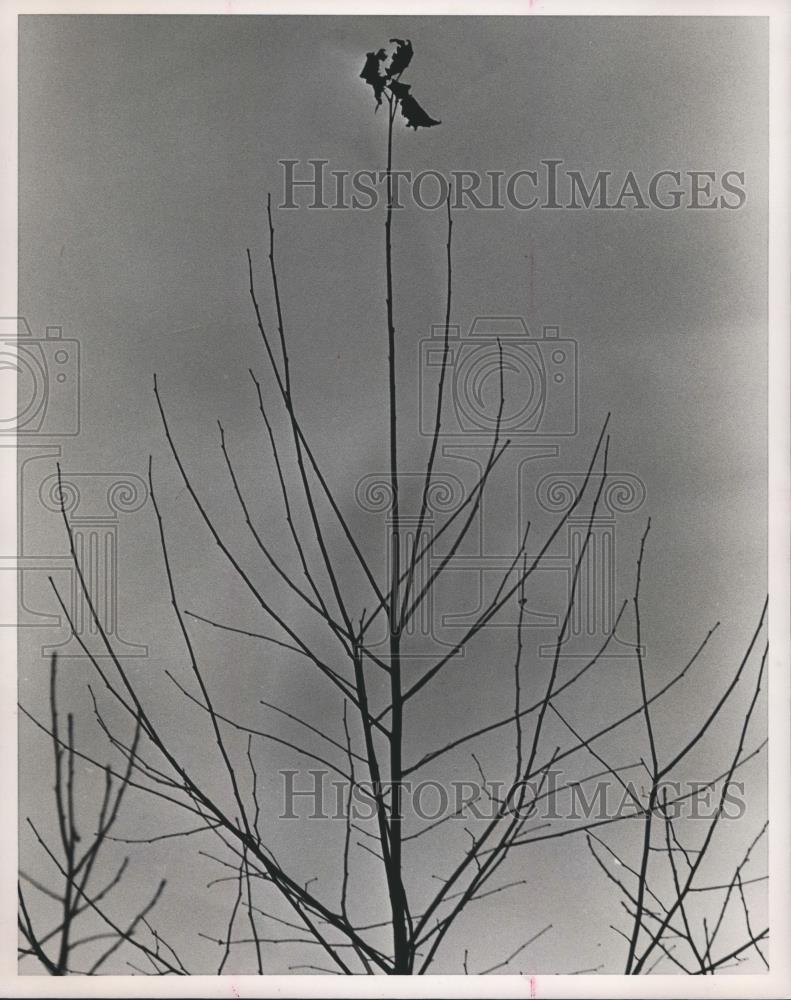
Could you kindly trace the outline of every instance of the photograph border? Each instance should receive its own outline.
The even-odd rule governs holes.
[[[635,2],[608,3],[495,0],[484,5],[463,0],[448,3],[316,2],[265,3],[236,0],[192,2],[126,2],[64,0],[50,3],[4,2],[0,6],[0,81],[2,245],[0,252],[0,316],[17,316],[17,17],[45,14],[336,15],[359,15],[680,16],[746,16],[770,19],[769,348],[769,688],[769,906],[772,946],[771,972],[764,975],[719,975],[698,980],[681,975],[638,977],[591,975],[370,977],[302,976],[191,976],[183,979],[130,976],[70,977],[61,979],[17,974],[16,920],[11,911],[17,883],[17,748],[16,629],[0,628],[0,803],[0,996],[213,997],[558,997],[665,997],[669,998],[734,997],[787,998],[791,993],[791,952],[782,942],[791,940],[791,827],[791,688],[789,684],[789,643],[791,596],[789,577],[791,475],[789,471],[790,436],[789,339],[791,312],[789,305],[789,121],[791,14],[782,2],[699,3]],[[5,552],[16,552],[16,457],[14,447],[0,448],[0,530]],[[17,620],[16,572],[0,574],[0,611],[8,622]]]

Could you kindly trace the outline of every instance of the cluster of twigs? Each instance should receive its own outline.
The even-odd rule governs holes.
[[[765,644],[753,682],[753,689],[727,769],[716,778],[683,795],[668,796],[668,782],[713,726],[722,720],[723,708],[746,670],[765,624],[766,602],[747,649],[726,688],[709,713],[703,716],[685,743],[660,764],[652,702],[647,695],[645,666],[641,649],[640,607],[639,598],[642,563],[650,521],[641,542],[633,604],[637,629],[635,647],[639,673],[648,761],[641,757],[641,763],[648,776],[647,798],[643,802],[592,747],[589,752],[620,782],[642,819],[643,833],[637,866],[632,868],[624,858],[589,828],[586,832],[588,848],[609,881],[616,885],[623,896],[622,905],[629,919],[628,932],[610,925],[628,943],[625,974],[638,974],[655,969],[665,959],[685,973],[708,974],[740,964],[746,952],[754,950],[768,971],[768,964],[760,943],[768,937],[769,927],[754,931],[744,886],[764,881],[765,876],[743,880],[741,873],[769,824],[764,824],[726,883],[700,884],[702,870],[726,811],[727,798],[735,771],[764,748],[765,740],[750,752],[744,751],[748,730],[761,689],[768,649]],[[705,832],[694,848],[679,836],[678,807],[686,801],[714,791],[717,804],[705,824]],[[745,938],[716,958],[713,952],[736,888],[743,911]],[[691,893],[723,893],[724,897],[710,924],[705,914],[700,927],[696,925]],[[631,877],[628,885],[615,876],[594,845],[600,846],[617,866]],[[667,873],[658,872],[654,858],[665,862],[671,878],[667,893],[655,886],[667,882]],[[691,956],[682,955],[686,948]]]
[[[62,733],[57,697],[57,655],[52,653],[50,670],[50,726],[40,723],[23,708],[24,714],[50,737],[54,756],[54,799],[57,823],[57,836],[54,845],[28,817],[27,825],[55,871],[54,881],[47,884],[21,870],[18,888],[18,925],[22,941],[19,948],[19,959],[36,958],[46,972],[54,976],[70,974],[97,974],[126,942],[146,958],[154,972],[186,972],[177,955],[149,923],[148,918],[167,884],[161,880],[150,901],[123,927],[107,911],[104,901],[123,881],[129,862],[128,856],[101,888],[95,888],[98,858],[109,840],[129,786],[140,737],[140,727],[136,723],[131,745],[122,747],[127,763],[120,774],[107,765],[103,766],[104,786],[94,830],[90,839],[79,832],[75,762],[85,756],[75,748],[75,727],[72,713],[67,714],[66,733]],[[43,931],[27,899],[23,882],[54,904],[57,918]],[[146,944],[139,936],[144,927],[154,944]],[[80,926],[90,921],[96,929],[83,931]],[[82,956],[98,950],[89,960],[81,960]]]
[[[487,483],[510,442],[501,435],[504,394],[501,353],[499,409],[484,469],[465,498],[425,542],[423,534],[442,426],[452,304],[452,215],[447,205],[445,340],[436,397],[435,424],[422,481],[417,527],[408,540],[401,524],[392,261],[392,114],[388,128],[385,240],[386,317],[389,363],[390,538],[389,579],[381,582],[311,447],[295,405],[276,260],[274,221],[268,201],[269,265],[276,334],[263,322],[249,250],[250,298],[279,403],[285,414],[299,493],[290,482],[261,379],[250,370],[299,574],[291,574],[257,529],[220,425],[220,449],[240,511],[270,581],[277,581],[311,619],[310,629],[283,614],[233,549],[202,499],[175,442],[157,380],[153,388],[169,449],[191,502],[231,570],[248,591],[272,633],[247,631],[184,609],[178,590],[151,462],[148,480],[171,602],[191,679],[189,686],[167,671],[179,691],[206,719],[204,761],[177,749],[171,728],[157,722],[150,701],[116,652],[83,579],[65,506],[62,513],[77,574],[102,647],[95,651],[77,630],[53,582],[56,597],[115,710],[126,718],[133,735],[124,739],[94,698],[95,716],[124,764],[120,774],[106,767],[106,793],[94,840],[79,857],[71,796],[74,756],[96,765],[91,755],[74,749],[71,721],[65,742],[58,725],[53,681],[50,733],[56,752],[56,796],[64,862],[33,831],[62,876],[63,917],[57,929],[41,937],[34,929],[20,888],[23,954],[34,954],[53,975],[73,971],[70,957],[80,942],[71,936],[75,917],[89,906],[112,931],[113,943],[89,971],[98,971],[124,942],[143,952],[156,973],[182,974],[186,970],[171,947],[141,944],[135,933],[162,892],[124,929],[112,923],[100,904],[108,889],[90,893],[87,879],[126,793],[145,794],[189,815],[192,825],[180,833],[138,838],[146,843],[173,836],[214,838],[222,854],[203,853],[219,865],[236,890],[225,933],[205,935],[222,949],[216,971],[224,972],[236,950],[246,950],[259,974],[277,969],[266,948],[285,945],[316,949],[317,958],[288,968],[339,973],[420,974],[430,970],[447,938],[473,903],[527,881],[492,882],[514,852],[540,842],[584,834],[595,858],[623,894],[628,916],[626,974],[652,972],[658,953],[687,971],[715,972],[753,950],[759,954],[767,932],[752,928],[742,873],[749,851],[725,888],[723,911],[737,894],[744,907],[747,941],[714,958],[723,915],[705,924],[701,943],[690,913],[690,895],[720,888],[694,884],[719,824],[725,793],[735,771],[760,750],[746,751],[745,742],[763,674],[764,654],[739,739],[728,767],[709,783],[720,794],[720,806],[698,848],[682,847],[672,809],[689,796],[667,797],[662,781],[684,762],[720,717],[746,671],[764,624],[763,614],[749,647],[722,695],[682,748],[660,764],[655,718],[657,705],[690,671],[709,641],[711,630],[682,669],[653,693],[642,654],[639,596],[644,537],[633,602],[638,680],[635,705],[619,708],[615,719],[583,734],[557,702],[601,663],[626,610],[625,601],[601,648],[569,677],[562,676],[561,663],[586,552],[607,476],[609,441],[605,419],[577,496],[529,556],[529,523],[512,561],[472,624],[447,651],[415,666],[405,649],[407,626],[432,595],[480,513]],[[280,705],[262,701],[324,748],[240,723],[218,705],[219,677],[209,675],[193,639],[189,619],[256,638],[309,665],[316,672],[316,699],[335,697],[343,729],[337,736]],[[367,790],[373,815],[371,828],[360,827],[347,808],[338,866],[340,885],[330,892],[323,880],[308,880],[275,850],[277,818],[270,802],[262,801],[258,740],[277,742],[298,758],[320,763],[347,780],[349,792]],[[491,734],[511,730],[515,754],[502,795],[491,799],[491,815],[465,829],[470,841],[443,875],[416,885],[409,875],[423,849],[423,837],[446,835],[449,816],[414,831],[406,828],[402,792],[404,781]],[[405,734],[406,715],[434,690],[432,686],[500,613],[516,604],[520,612],[515,634],[513,711],[417,755]],[[631,820],[643,823],[639,861],[632,868],[594,831],[624,819],[622,815],[555,826],[535,821],[546,798],[560,799],[581,781],[548,786],[549,772],[577,756],[594,758],[597,770],[582,780],[604,779],[627,789],[622,773],[635,765],[647,770],[650,785],[646,797],[632,790]],[[525,698],[523,630],[527,588],[568,519],[587,507],[587,531],[577,555],[548,673],[537,697]],[[648,763],[623,765],[606,760],[601,740],[642,718],[649,746]],[[370,879],[361,886],[358,867],[373,857],[382,877],[384,919],[363,923],[358,906],[373,893]],[[370,593],[364,608],[353,605],[326,520],[344,541],[350,561]],[[660,833],[672,872],[672,892],[664,901],[653,881]],[[516,960],[550,926],[544,926],[501,960],[478,971],[514,970]],[[223,773],[225,794],[219,797],[200,768],[212,751]],[[593,844],[603,847],[636,880],[629,886],[612,875]],[[561,722],[568,741],[548,746],[549,719]],[[370,638],[373,624],[387,623],[386,654]],[[315,621],[326,629],[326,644],[311,641]],[[695,956],[690,970],[678,955],[683,942]],[[53,938],[59,942],[54,959],[44,948]],[[469,971],[469,947],[461,965]]]

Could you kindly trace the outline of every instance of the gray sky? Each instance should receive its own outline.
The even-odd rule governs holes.
[[[152,395],[152,373],[157,372],[176,440],[207,504],[267,587],[227,481],[215,423],[221,418],[264,534],[287,553],[278,494],[247,368],[267,372],[247,290],[245,248],[253,252],[264,316],[274,321],[266,269],[266,194],[281,200],[281,159],[325,158],[335,170],[381,169],[387,121],[358,75],[366,52],[396,36],[412,38],[416,55],[406,77],[440,127],[415,133],[398,124],[394,155],[397,168],[515,172],[550,157],[586,174],[634,172],[645,186],[658,170],[744,171],[747,199],[740,211],[459,211],[454,217],[454,319],[466,332],[475,316],[523,316],[534,337],[548,324],[578,344],[579,433],[522,470],[522,506],[533,510],[537,539],[551,522],[535,505],[535,485],[546,473],[583,471],[606,413],[611,410],[611,469],[642,480],[647,496],[640,510],[617,519],[617,600],[630,596],[640,533],[652,517],[643,588],[645,640],[655,687],[674,673],[714,620],[723,621],[711,654],[667,716],[666,749],[673,748],[689,712],[721,690],[757,619],[766,586],[766,283],[767,31],[761,18],[386,18],[22,17],[20,21],[20,310],[38,336],[52,323],[81,343],[82,432],[61,442],[65,470],[143,475],[151,453],[183,602],[194,611],[252,629],[264,627],[254,605],[224,569],[172,466]],[[384,525],[354,504],[356,483],[387,468],[382,207],[372,211],[283,211],[276,215],[278,258],[296,396],[312,445],[373,562],[383,571]],[[562,840],[518,861],[514,877],[528,879],[526,893],[504,894],[475,930],[475,966],[490,964],[549,921],[555,928],[530,951],[529,971],[563,971],[620,961],[621,944],[607,928],[619,909],[580,844]],[[426,444],[418,435],[420,343],[444,316],[444,219],[408,206],[393,222],[402,468],[419,473]],[[167,598],[150,504],[120,523],[119,608],[123,637],[149,646],[149,658],[134,662],[148,692],[186,724],[173,738],[189,740],[196,715],[179,704],[161,671],[184,661]],[[513,630],[490,630],[409,719],[416,754],[463,728],[472,711],[484,723],[509,712]],[[339,727],[338,707],[307,671],[268,655],[263,685],[258,651],[249,642],[195,626],[196,640],[227,710],[249,714],[250,690]],[[214,869],[172,848],[153,853],[172,881],[160,924],[177,935],[224,926],[230,901],[218,890],[207,898],[205,915],[186,931],[178,915]],[[506,556],[514,552],[520,440],[514,456],[503,462],[486,515],[485,555]],[[25,550],[42,556],[65,551],[58,519],[38,502],[39,482],[53,465],[42,459],[24,486]],[[608,660],[604,678],[566,703],[580,725],[606,717],[620,691],[637,680],[631,659]],[[43,645],[64,633],[35,629],[20,641],[22,700],[43,707]],[[38,802],[49,761],[38,738],[22,727],[22,813]],[[475,580],[458,572],[439,593],[437,615],[475,606]],[[424,848],[415,872],[438,870],[465,839],[462,833]],[[742,851],[763,821],[763,771],[752,769],[754,808],[734,850]],[[302,834],[308,875],[322,874],[329,832]],[[556,574],[537,586],[530,607],[557,613],[561,585]],[[90,730],[83,690],[90,666],[74,659],[67,688]],[[161,812],[143,800],[126,831],[135,836],[159,824]],[[53,612],[44,580],[30,575],[29,606]],[[469,484],[471,464],[449,455],[441,467]],[[487,765],[496,772],[510,743],[484,744]],[[537,671],[547,669],[535,652],[552,634],[536,628],[528,636]],[[437,971],[457,966],[463,934]],[[714,734],[708,762],[717,758],[729,731]],[[202,962],[206,945],[190,939],[186,953]],[[348,572],[344,583],[365,603],[359,582]],[[629,755],[637,735],[629,732],[617,752]],[[284,597],[278,606],[298,618],[298,608]],[[272,751],[272,773],[285,762]],[[207,782],[220,777],[207,760]],[[264,389],[276,409],[272,379]],[[299,622],[317,640],[316,624]],[[443,641],[459,633],[443,625]]]

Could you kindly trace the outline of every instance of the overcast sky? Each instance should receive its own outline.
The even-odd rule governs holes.
[[[643,186],[660,170],[744,172],[745,204],[738,210],[461,210],[454,215],[454,320],[466,334],[475,316],[522,316],[536,342],[547,325],[577,345],[577,434],[561,438],[518,434],[493,488],[477,557],[513,556],[522,512],[535,519],[537,541],[552,521],[536,505],[535,486],[546,474],[583,471],[606,414],[611,411],[610,468],[644,487],[645,501],[616,521],[616,600],[631,596],[640,533],[652,518],[645,568],[643,626],[654,686],[668,678],[716,620],[723,622],[710,656],[669,715],[666,748],[684,731],[684,711],[698,711],[726,681],[758,617],[766,587],[766,449],[767,29],[761,18],[36,17],[20,19],[20,309],[37,337],[53,324],[80,344],[80,435],[59,439],[64,470],[144,475],[151,453],[184,604],[202,614],[255,630],[265,623],[223,566],[172,465],[151,391],[156,371],[176,439],[202,496],[265,586],[274,586],[257,560],[227,481],[215,425],[221,418],[263,533],[287,552],[278,491],[247,368],[267,372],[247,289],[246,247],[253,253],[265,318],[274,320],[267,274],[266,196],[282,201],[282,160],[325,159],[335,171],[383,168],[387,119],[358,75],[366,53],[395,37],[411,37],[416,53],[405,79],[440,127],[413,132],[397,121],[394,162],[398,169],[516,172],[555,158],[590,179],[604,169],[620,180],[631,170]],[[373,563],[384,572],[385,523],[354,501],[358,482],[387,468],[383,207],[370,210],[276,212],[278,258],[296,398],[315,452]],[[504,895],[475,933],[475,966],[491,964],[541,925],[554,924],[524,962],[529,971],[559,972],[622,961],[622,943],[607,928],[619,909],[580,845],[564,841],[518,862],[515,877],[528,879],[526,894]],[[393,235],[402,468],[419,473],[427,444],[419,433],[421,343],[445,317],[444,217],[410,204],[395,217]],[[161,674],[184,659],[167,598],[151,505],[119,521],[118,606],[122,637],[149,649],[135,664],[148,692],[195,725]],[[408,721],[416,753],[461,730],[472,712],[484,723],[509,712],[513,630],[491,630]],[[217,889],[189,928],[180,916],[215,870],[170,848],[152,856],[173,876],[161,923],[178,935],[224,925],[230,900]],[[195,638],[228,711],[246,712],[259,655],[248,642],[195,627]],[[25,467],[23,546],[28,554],[60,556],[66,551],[58,518],[37,499],[54,460],[46,457]],[[338,706],[308,673],[274,657],[267,663],[271,699],[339,726]],[[566,702],[577,723],[601,718],[635,676],[631,658],[608,661],[605,680]],[[66,633],[34,628],[21,640],[21,697],[42,709],[46,663],[40,649]],[[40,803],[50,748],[22,727],[22,813]],[[438,594],[436,618],[475,610],[477,577],[459,571]],[[440,467],[469,488],[479,434],[451,440]],[[530,596],[531,611],[557,615],[565,578],[548,572]],[[66,687],[94,745],[85,698],[88,663],[74,659]],[[736,841],[740,852],[762,824],[763,772],[752,770],[754,811]],[[184,822],[142,801],[125,831]],[[25,598],[36,613],[55,610],[42,576],[29,575]],[[304,833],[309,876],[322,873],[324,835]],[[425,847],[415,871],[438,869],[451,838]],[[527,643],[539,671],[547,669],[537,650],[552,632],[535,628]],[[510,744],[492,741],[483,749],[494,772]],[[437,624],[438,641],[458,639],[458,624]],[[730,730],[714,733],[710,760],[727,744]],[[214,964],[192,937],[186,954]],[[458,965],[461,937],[439,971]],[[366,603],[361,586],[349,575],[359,609]],[[265,378],[265,392],[277,413],[273,383]]]

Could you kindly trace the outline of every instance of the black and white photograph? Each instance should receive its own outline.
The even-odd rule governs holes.
[[[2,996],[515,996],[787,997],[789,993],[788,205],[787,14],[782,5],[621,9],[534,1],[496,7],[271,7],[232,3],[14,6],[4,9],[4,263],[1,343],[3,835]]]

